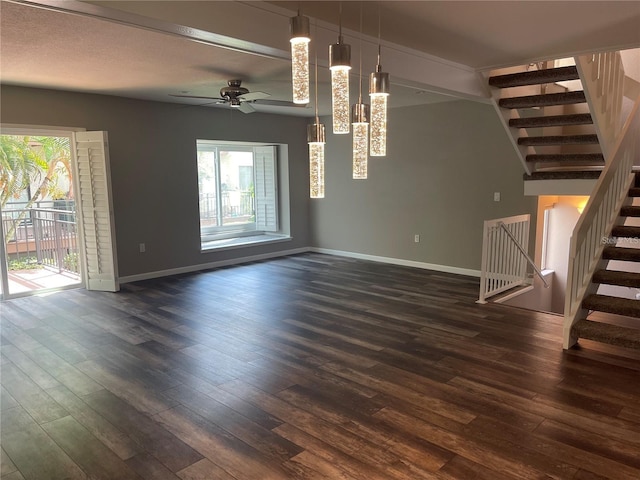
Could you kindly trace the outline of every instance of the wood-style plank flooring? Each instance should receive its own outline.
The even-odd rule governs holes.
[[[48,296],[18,299],[2,303],[1,479],[225,479],[248,480],[295,479],[413,480],[430,479],[640,479],[640,357],[637,353],[586,342],[578,350],[561,351],[561,317],[496,305],[476,305],[478,280],[453,275],[316,254],[304,254],[234,267],[125,285],[119,294],[71,290]]]

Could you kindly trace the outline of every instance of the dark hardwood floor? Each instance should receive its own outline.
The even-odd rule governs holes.
[[[561,317],[496,305],[475,305],[479,281],[466,277],[316,254],[305,254],[200,273],[128,284],[117,294],[73,290],[44,297],[18,299],[1,303],[2,366],[2,479],[234,479],[238,480],[315,479],[391,480],[396,479],[640,479],[640,356],[634,352],[586,342],[578,350],[561,351]]]

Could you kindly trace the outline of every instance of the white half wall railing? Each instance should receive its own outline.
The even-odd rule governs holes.
[[[625,74],[620,53],[616,51],[591,54],[575,57],[575,61],[590,110],[601,147],[606,161],[609,159],[621,129],[622,104],[624,93],[624,82]]]
[[[529,242],[530,214],[522,215],[484,221],[482,262],[480,282],[480,293],[477,303],[487,303],[486,299],[515,287],[529,284],[527,263],[531,264],[536,271],[546,283],[540,272],[527,253]]]
[[[628,195],[628,191],[634,179],[632,168],[640,153],[640,97],[638,97],[610,157],[606,159],[606,165],[597,182],[583,213],[575,226],[571,239],[565,301],[565,312],[563,338],[563,348],[568,349],[578,341],[571,334],[571,327],[588,313],[581,306],[583,298],[589,293],[589,287],[595,290],[591,280],[601,258],[606,242],[602,240],[608,237],[619,215],[620,209]]]

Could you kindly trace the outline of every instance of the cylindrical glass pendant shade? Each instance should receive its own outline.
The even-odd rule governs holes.
[[[310,188],[310,198],[324,198],[324,150],[325,144],[318,142],[311,142],[309,146]]]
[[[292,72],[293,102],[297,104],[305,104],[309,103],[309,45],[310,40],[309,25],[309,18],[299,15],[291,19],[291,40]]]
[[[353,129],[353,179],[366,179],[368,167],[369,126],[368,122],[369,118],[369,105],[359,103],[354,105],[352,113],[353,121],[352,127]]]
[[[333,129],[333,134],[348,134],[350,129],[349,78],[349,73],[351,69],[350,60],[351,52],[350,45],[342,43],[342,37],[339,37],[337,44],[333,44],[329,46],[329,65],[331,73],[332,103]]]
[[[373,94],[369,96],[371,101],[370,148],[370,156],[386,156],[387,120],[387,104],[388,94]]]
[[[367,179],[368,157],[367,153],[368,147],[368,123],[352,123],[353,131],[353,179]]]
[[[309,146],[310,187],[310,198],[324,198],[324,157],[325,135],[325,129],[324,124],[319,123],[318,117],[316,117],[316,122],[307,126],[307,139]]]
[[[336,67],[331,69],[332,91],[332,107],[333,129],[333,134],[348,134],[350,130],[350,115],[349,92],[349,72],[350,68],[344,67]]]
[[[370,145],[370,156],[386,156],[387,121],[387,115],[389,88],[389,74],[381,71],[381,65],[378,64],[375,72],[370,75],[370,98],[371,102]]]

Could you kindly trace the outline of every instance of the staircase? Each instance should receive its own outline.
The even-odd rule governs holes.
[[[563,348],[570,349],[581,337],[640,350],[640,300],[626,288],[640,289],[640,226],[625,225],[630,218],[640,219],[640,206],[633,204],[633,199],[640,197],[640,178],[632,174],[634,166],[640,166],[640,96],[626,96],[634,103],[629,114],[622,115],[627,82],[620,52],[600,52],[573,57],[573,64],[555,68],[555,63],[570,63],[566,60],[544,62],[492,72],[488,79],[494,106],[505,128],[525,171],[525,195],[590,195],[589,200],[571,235],[565,294]],[[614,245],[603,245],[603,238],[618,237]],[[628,268],[614,269],[614,260]]]
[[[597,179],[604,165],[604,158],[593,123],[592,117],[586,104],[587,100],[584,90],[570,91],[556,83],[580,79],[576,65],[491,76],[489,82],[505,123],[509,128],[514,142],[525,168],[525,180],[574,179]]]
[[[604,247],[598,269],[593,274],[590,291],[595,291],[598,285],[607,285],[640,289],[640,244],[636,243],[640,240],[640,227],[623,225],[629,218],[640,218],[640,206],[632,205],[633,199],[640,197],[640,173],[636,173],[634,182],[629,190],[626,204],[621,207],[616,225],[612,229],[611,236],[618,239],[617,244],[628,245],[624,247],[609,245]],[[575,340],[582,338],[629,348],[640,349],[640,300],[600,294],[590,293],[582,301],[582,308],[591,312],[596,311],[611,314],[638,318],[636,328],[627,325],[636,323],[627,321],[625,326],[616,324],[615,319],[604,316],[604,320],[614,320],[614,324],[607,321],[595,321],[585,318],[580,319],[571,327],[571,335]],[[617,261],[626,266],[627,270],[613,270],[607,268],[610,261]]]

